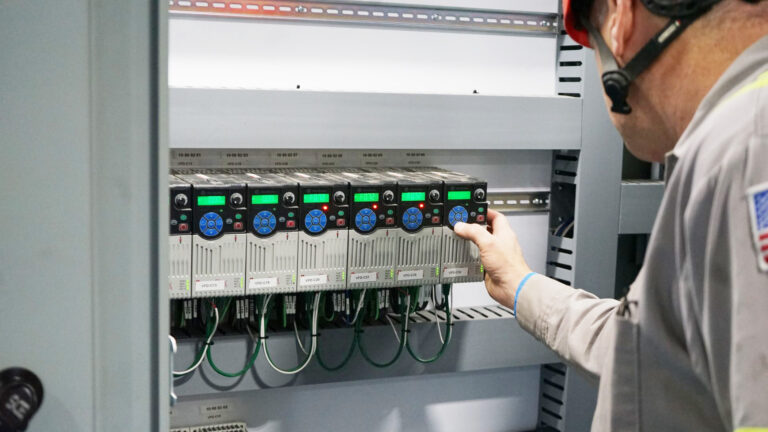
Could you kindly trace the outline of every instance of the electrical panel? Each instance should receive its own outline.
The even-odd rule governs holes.
[[[396,214],[398,206],[396,200],[397,182],[375,173],[357,170],[357,172],[346,172],[342,174],[349,177],[351,204],[348,256],[348,289],[378,287],[391,287],[395,285],[395,273],[399,233]]]
[[[349,207],[348,196],[348,183],[325,177],[321,173],[303,172],[283,172],[281,176],[298,184],[299,196],[299,205],[298,264],[296,292],[337,290],[346,288],[346,271]]]
[[[483,280],[483,268],[480,262],[478,246],[473,243],[466,241],[455,234],[453,227],[459,222],[485,224],[487,207],[487,182],[476,178],[458,173],[442,171],[434,171],[429,174],[442,179],[444,183],[445,211],[444,224],[442,230],[442,250],[440,279],[442,283],[456,283]]]
[[[297,273],[298,257],[297,253],[299,238],[298,222],[299,218],[298,192],[298,184],[277,175],[247,173],[240,176],[247,185],[246,201],[248,206],[246,222],[248,228],[246,258],[246,280],[245,295],[295,292],[297,287]]]
[[[248,214],[245,202],[246,188],[245,183],[239,183],[225,175],[196,173],[198,174],[179,174],[178,178],[192,186],[192,215],[191,294],[194,298],[241,295],[245,293],[244,286],[246,253],[246,238],[244,217]]]
[[[442,192],[443,186],[441,181],[431,178],[422,172],[392,169],[386,173],[398,179],[398,209],[397,218],[401,225],[398,240],[398,249],[396,275],[396,280],[399,285],[427,285],[439,283],[441,260],[443,213],[444,209]]]
[[[169,235],[169,262],[168,285],[171,299],[191,298],[191,277],[192,243],[191,225],[192,219],[192,186],[173,176],[169,176],[170,200],[170,207],[169,214],[170,218]]]
[[[485,224],[487,209],[487,182],[471,176],[438,168],[338,169],[312,169],[234,169],[179,171],[171,182],[171,274],[169,281],[172,298],[189,298],[325,291],[483,281],[484,275],[476,246],[452,232],[457,221]]]

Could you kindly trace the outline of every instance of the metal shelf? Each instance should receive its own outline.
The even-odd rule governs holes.
[[[170,148],[219,148],[224,144],[231,149],[297,149],[316,148],[339,149],[479,149],[552,150],[580,149],[581,144],[581,99],[568,97],[517,97],[507,96],[362,93],[228,89],[171,88],[170,93]]]
[[[651,232],[664,194],[664,183],[660,181],[623,181],[621,187],[621,197],[619,227],[619,234],[647,234]]]

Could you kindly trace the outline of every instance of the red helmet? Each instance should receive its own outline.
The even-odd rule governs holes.
[[[673,18],[680,18],[692,16],[697,16],[703,13],[720,0],[642,0],[642,2],[648,10],[657,15]],[[563,11],[565,30],[573,40],[582,45],[591,48],[588,33],[580,21],[581,8],[587,3],[591,4],[594,1],[584,0],[563,0]],[[753,4],[756,0],[744,0]]]
[[[580,22],[579,11],[579,3],[583,3],[587,0],[563,0],[563,11],[565,30],[572,39],[578,43],[586,47],[591,48],[588,32]]]

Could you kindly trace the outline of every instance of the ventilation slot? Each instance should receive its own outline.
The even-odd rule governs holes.
[[[563,183],[574,184],[578,173],[578,157],[577,153],[570,152],[568,153],[560,153],[555,155],[553,170],[553,183]]]
[[[454,236],[450,236],[446,238],[447,242],[443,246],[444,250],[443,259],[443,264],[451,264],[464,263],[473,261],[469,242]]]
[[[398,265],[412,267],[412,266],[435,265],[439,265],[440,261],[440,243],[441,239],[439,235],[435,234],[430,236],[402,237],[398,240],[399,244],[398,249]]]
[[[583,93],[583,86],[585,51],[582,46],[575,42],[566,34],[561,34],[558,38],[559,48],[557,62],[558,67],[557,72],[558,79],[556,85],[556,91],[558,95],[569,97],[581,97]]]
[[[549,247],[547,259],[547,276],[554,278],[568,285],[572,285],[573,277],[574,256],[572,252],[573,248],[573,239],[566,238],[552,235],[549,240]]]
[[[349,244],[349,265],[350,269],[355,268],[390,267],[394,264],[394,253],[396,245],[394,236],[381,237],[363,238],[351,237]]]
[[[564,431],[565,404],[564,405],[565,381],[567,369],[565,365],[561,364],[549,364],[541,366],[540,404],[539,423],[541,429],[562,432]]]

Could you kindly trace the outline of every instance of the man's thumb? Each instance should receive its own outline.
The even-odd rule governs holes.
[[[459,222],[454,226],[455,233],[460,237],[470,240],[479,245],[484,241],[489,239],[491,235],[487,230],[485,226],[474,224],[470,224]]]

